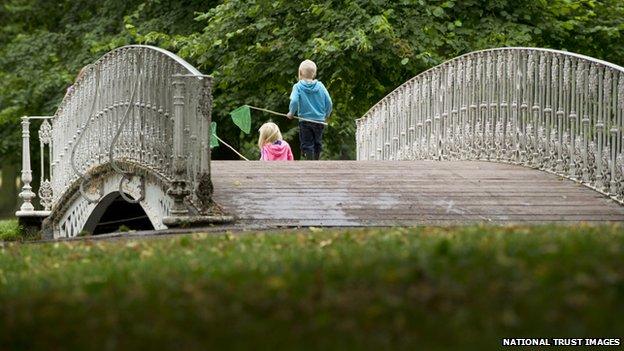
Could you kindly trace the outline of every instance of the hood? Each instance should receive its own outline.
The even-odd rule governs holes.
[[[284,155],[288,153],[289,148],[288,144],[284,141],[280,140],[278,140],[272,144],[265,145],[263,148],[274,157],[279,157]]]
[[[307,93],[318,92],[321,90],[322,84],[317,80],[311,81],[313,82],[308,82],[304,80],[300,80],[297,84],[299,89]]]

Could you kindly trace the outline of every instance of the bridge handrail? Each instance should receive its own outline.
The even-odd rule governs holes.
[[[624,72],[624,67],[618,65],[613,63],[588,56],[572,52],[547,48],[521,47],[501,47],[499,48],[494,48],[479,50],[463,54],[452,59],[448,60],[441,64],[430,68],[420,73],[406,82],[397,87],[369,109],[364,115],[356,120],[357,121],[366,118],[368,114],[382,103],[384,99],[403,88],[404,86],[418,77],[436,69],[443,65],[462,59],[468,56],[473,56],[480,53],[502,51],[513,49],[516,50],[529,50],[559,54],[564,54],[573,57],[590,61],[599,64]]]
[[[484,50],[468,53],[443,63],[414,77],[391,92],[369,110],[357,123],[356,142],[358,159],[390,159],[399,160],[422,159],[445,159],[484,160],[516,163],[553,172],[581,182],[620,201],[624,198],[624,162],[622,133],[624,125],[624,68],[614,64],[582,55],[549,49],[517,47]]]
[[[175,202],[172,211],[182,215],[186,210],[185,201],[199,209],[207,201],[192,190],[202,186],[198,183],[209,181],[210,150],[209,145],[209,131],[211,107],[211,77],[203,75],[187,62],[170,52],[159,48],[145,45],[129,45],[112,50],[87,67],[84,73],[65,96],[51,120],[50,155],[50,180],[51,196],[50,207],[53,212],[58,201],[82,178],[90,185],[79,188],[98,197],[98,184],[89,184],[89,171],[107,163],[126,178],[133,174],[133,169],[121,169],[115,162],[122,160],[125,165],[136,163],[150,169],[168,182],[170,186],[168,190]]]

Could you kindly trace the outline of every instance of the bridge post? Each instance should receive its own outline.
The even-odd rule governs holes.
[[[603,135],[604,125],[600,119],[595,125],[597,136],[597,140],[595,161],[596,165],[595,187],[602,191],[604,187],[603,176],[603,165],[602,161],[603,155]]]
[[[30,122],[28,117],[25,116],[21,118],[22,134],[22,165],[21,178],[23,185],[19,196],[23,201],[19,211],[15,215],[25,215],[34,212],[34,207],[31,201],[36,197],[35,193],[32,190],[31,183],[33,179],[32,176],[30,153],[30,134],[29,130]]]
[[[41,181],[44,188],[40,188],[40,194],[44,194],[45,198],[40,202],[47,207],[43,210],[35,210],[32,200],[37,196],[32,190],[31,182],[33,181],[30,152],[30,119],[45,119],[50,117],[42,116],[25,116],[21,118],[22,134],[22,163],[21,180],[23,184],[22,189],[19,195],[23,202],[19,210],[15,214],[18,219],[19,225],[23,228],[25,237],[36,237],[41,228],[42,220],[51,214],[47,206],[48,200],[47,194],[51,196],[51,191],[44,186],[48,185]]]
[[[611,165],[610,170],[610,183],[609,192],[612,194],[617,194],[616,168],[617,166],[617,137],[618,129],[613,127],[610,129],[611,135],[610,151],[609,155],[611,156],[610,165]]]
[[[211,158],[209,140],[209,127],[211,120],[212,97],[211,93],[212,79],[208,76],[186,75],[174,75],[173,106],[174,125],[173,136],[173,170],[174,178],[167,192],[174,202],[170,210],[170,216],[163,217],[163,224],[170,228],[179,227],[205,226],[213,224],[221,224],[233,222],[233,218],[225,214],[216,207],[212,206],[212,193],[213,189],[210,177],[210,164]],[[188,99],[186,95],[186,88],[192,89],[196,81],[190,82],[184,79],[197,79],[199,76],[202,80],[200,84],[200,100],[201,120],[193,119],[190,127],[185,125],[188,109],[184,102]],[[189,150],[185,150],[185,135],[189,133],[184,128],[196,128],[202,132],[199,138],[200,150],[197,160],[199,164],[195,174],[188,174],[194,171],[187,168],[190,157],[187,157]],[[189,207],[191,203],[195,204],[198,208]],[[184,202],[188,197],[189,203]]]
[[[213,188],[211,178],[211,168],[210,170],[211,154],[210,143],[211,133],[205,132],[200,136],[201,142],[200,163],[198,179],[195,190],[195,194],[202,211],[208,210],[212,203]],[[211,123],[212,101],[212,79],[209,75],[202,78],[201,94],[202,98],[200,106],[202,114],[201,119],[201,131],[209,131]]]
[[[203,84],[202,94],[204,98],[201,108],[203,109],[203,117],[201,121],[202,125],[202,130],[206,131],[209,130],[211,122],[212,101],[211,99],[212,81],[210,77],[204,77],[202,82]],[[210,150],[210,133],[204,133],[201,137],[202,143],[202,150],[200,158],[200,172],[210,174],[211,148]]]
[[[570,154],[569,163],[569,176],[572,180],[577,178],[575,161],[576,154],[575,156],[576,148],[576,134],[575,127],[577,119],[577,115],[573,109],[569,116],[570,122],[570,135],[569,156]]]
[[[174,202],[171,211],[172,215],[177,216],[183,216],[188,214],[188,210],[184,204],[184,200],[190,193],[186,183],[186,167],[183,147],[184,145],[184,91],[185,85],[184,78],[177,74],[173,83],[174,87],[173,103],[174,107],[174,125],[173,148],[173,157],[174,179],[172,182],[171,187],[167,190],[167,194],[173,198]]]
[[[590,120],[586,114],[581,122],[582,130],[582,147],[581,152],[583,168],[582,169],[582,181],[587,183],[590,182],[589,164],[588,157],[589,138],[590,132],[589,126]]]

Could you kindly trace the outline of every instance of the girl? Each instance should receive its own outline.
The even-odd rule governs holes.
[[[281,160],[289,161],[294,160],[290,146],[286,141],[282,140],[282,136],[278,126],[275,123],[269,122],[264,124],[263,124],[259,130],[260,134],[258,142],[258,147],[260,148],[261,156],[260,160],[268,161]]]

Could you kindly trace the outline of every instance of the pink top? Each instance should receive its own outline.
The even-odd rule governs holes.
[[[290,161],[294,160],[293,154],[289,145],[286,141],[282,140],[278,140],[271,144],[266,144],[262,147],[261,152],[261,156],[260,160],[269,161]]]

